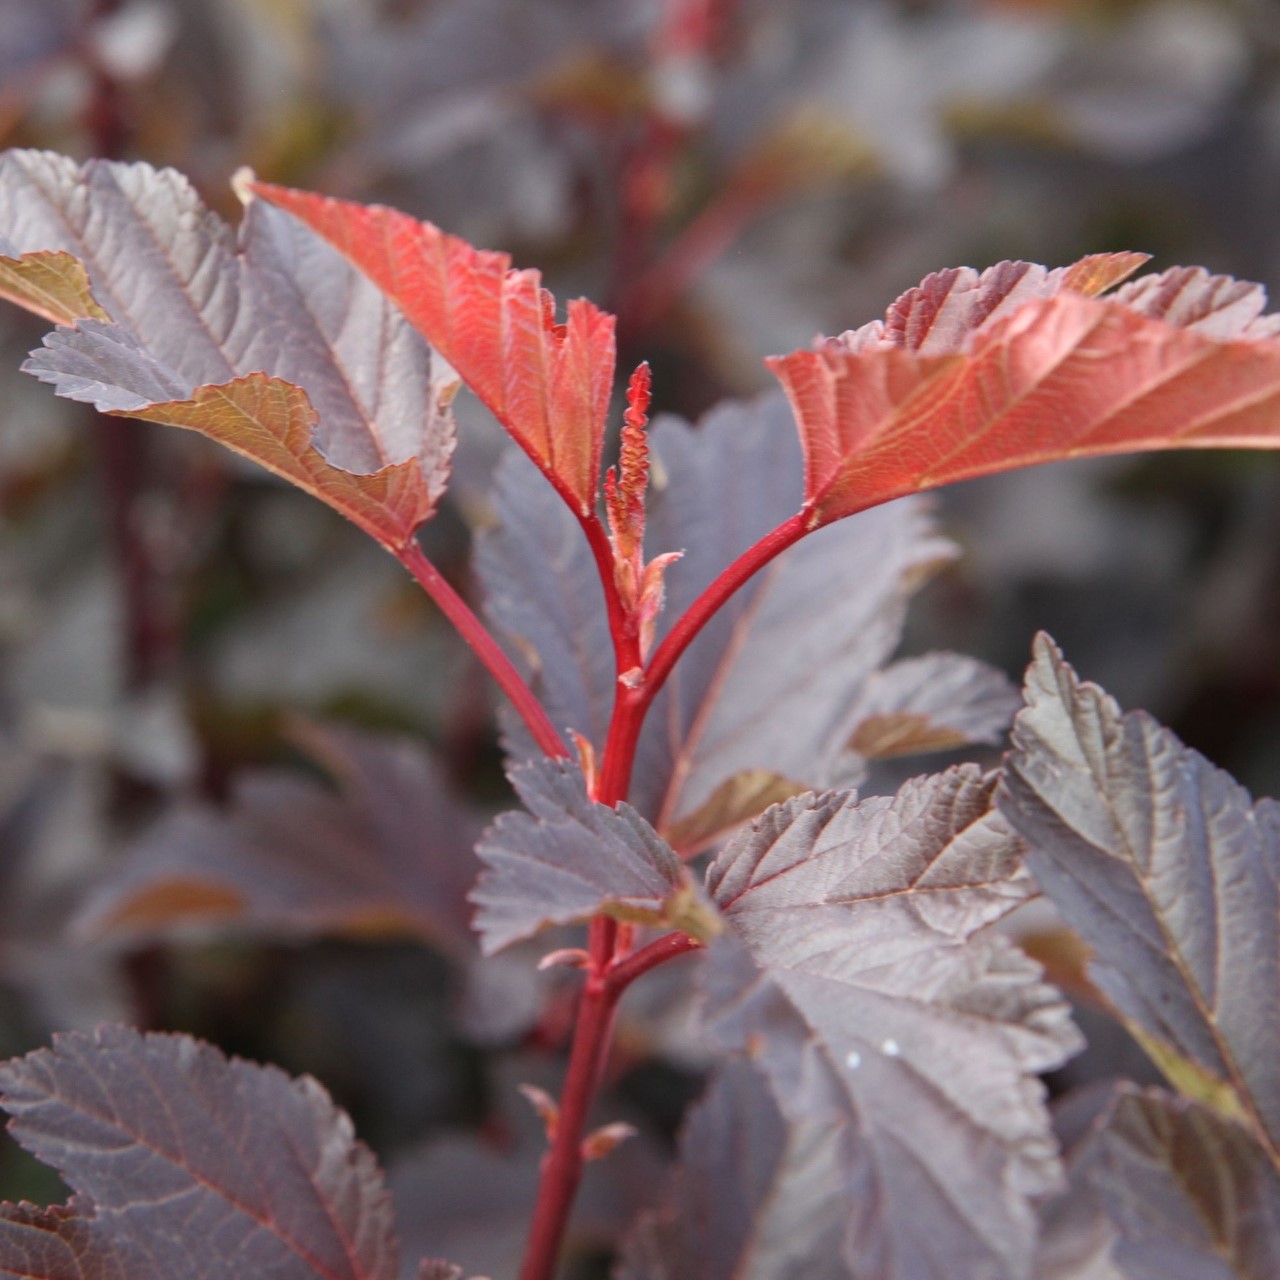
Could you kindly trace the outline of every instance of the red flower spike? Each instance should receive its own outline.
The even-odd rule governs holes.
[[[655,620],[663,602],[663,577],[666,567],[683,553],[666,553],[645,564],[642,556],[645,525],[645,500],[649,478],[649,451],[646,431],[651,393],[651,373],[647,362],[639,364],[629,381],[618,467],[610,467],[604,481],[605,506],[614,558],[614,575],[621,600],[640,637],[641,655],[646,655],[651,645]]]
[[[651,393],[651,372],[646,361],[640,364],[631,376],[627,390],[627,405],[621,437],[619,466],[610,469],[605,482],[606,510],[616,562],[634,563],[638,582],[645,522],[645,500],[649,471],[647,434],[647,414]],[[628,594],[619,581],[624,600]]]

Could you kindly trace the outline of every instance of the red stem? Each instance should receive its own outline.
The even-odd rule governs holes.
[[[702,944],[685,933],[676,931],[661,936],[638,951],[613,963],[606,974],[607,983],[621,992],[639,977],[661,964],[678,956],[701,948]]]
[[[668,933],[629,956],[615,921],[599,916],[590,925],[588,975],[578,1012],[554,1138],[544,1161],[520,1280],[551,1280],[583,1166],[582,1141],[585,1125],[605,1065],[617,1001],[631,982],[662,962],[697,948],[701,944],[681,932]],[[615,804],[627,794],[639,732],[650,704],[685,648],[728,599],[763,566],[810,531],[808,511],[802,511],[776,527],[729,566],[682,615],[655,654],[643,679],[634,687],[619,683],[596,796],[601,803]],[[622,651],[615,632],[615,646]]]
[[[543,1161],[539,1189],[519,1280],[552,1280],[563,1236],[582,1171],[582,1136],[607,1057],[616,1005],[624,987],[608,982],[594,965],[580,1000],[567,1073],[560,1101],[554,1139]]]
[[[646,671],[642,689],[645,703],[651,702],[667,679],[677,660],[701,630],[738,589],[768,563],[811,531],[809,511],[803,509],[776,527],[743,553],[714,580],[680,617],[654,653]]]
[[[677,621],[651,658],[641,681],[632,687],[619,684],[606,744],[597,799],[612,805],[627,795],[638,739],[647,711],[685,649],[731,596],[764,566],[811,531],[808,511],[802,509],[755,543],[717,577]]]
[[[619,674],[640,667],[641,661],[638,630],[622,604],[614,574],[614,560],[613,549],[603,525],[595,513],[578,517],[594,558],[605,598],[610,632],[614,643],[616,669]]]
[[[425,590],[465,640],[510,700],[539,746],[548,756],[559,759],[569,753],[543,707],[513,664],[478,617],[426,557],[417,543],[412,543],[399,554],[400,561]]]

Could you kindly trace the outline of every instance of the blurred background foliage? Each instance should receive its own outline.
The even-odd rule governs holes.
[[[1280,272],[1280,8],[1266,0],[0,0],[0,143],[177,166],[226,217],[238,216],[229,176],[246,163],[266,179],[397,206],[542,270],[559,297],[587,294],[619,314],[622,367],[652,361],[656,410],[695,417],[719,399],[769,385],[759,358],[865,322],[931,269],[1021,257],[1058,266],[1091,251],[1130,248],[1277,286]],[[232,1050],[318,1075],[416,1196],[431,1186],[509,1215],[511,1239],[489,1226],[466,1248],[439,1237],[451,1203],[415,1223],[434,1251],[501,1275],[520,1235],[537,1144],[510,1094],[513,1079],[552,1081],[569,1011],[566,989],[530,977],[528,955],[480,968],[451,943],[388,920],[305,921],[283,938],[228,912],[227,928],[102,927],[92,899],[124,851],[207,803],[226,803],[252,768],[271,767],[265,787],[325,786],[325,762],[297,715],[423,742],[465,798],[467,831],[505,795],[485,679],[394,563],[328,511],[196,440],[59,402],[17,369],[43,328],[9,309],[0,325],[0,1054],[24,1051],[59,1029],[111,1019],[197,1032]],[[962,486],[940,498],[942,525],[965,551],[914,606],[907,649],[960,648],[1020,676],[1034,629],[1050,629],[1079,670],[1130,706],[1143,705],[1260,794],[1280,790],[1280,458],[1239,452],[1065,464]],[[635,992],[615,1060],[613,1111],[638,1116],[648,1136],[598,1184],[579,1224],[586,1255],[651,1182],[650,1164],[696,1085],[698,1051],[682,1039],[674,972]],[[465,587],[469,526],[484,519],[494,431],[468,411],[450,504],[425,534],[431,556]],[[1090,1071],[1132,1068],[1128,1050],[1099,1023]],[[1067,985],[1078,979],[1079,957],[1049,930],[1040,947]],[[4,1193],[41,1194],[12,1152]]]

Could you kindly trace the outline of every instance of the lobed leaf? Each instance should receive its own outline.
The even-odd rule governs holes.
[[[1135,281],[1107,300],[1086,296],[1115,282],[1136,265],[1136,255],[1109,255],[1055,273],[1023,263],[1002,263],[979,276],[966,268],[934,275],[893,304],[885,321],[768,362],[791,400],[805,452],[805,506],[817,526],[900,496],[979,476],[1071,457],[1182,447],[1278,447],[1280,441],[1280,326],[1260,313],[1266,299],[1261,288],[1185,267]]]
[[[453,444],[450,383],[433,377],[430,350],[375,289],[298,222],[257,201],[249,207],[238,238],[201,204],[188,182],[173,171],[92,160],[83,167],[48,153],[12,151],[0,156],[0,233],[19,256],[0,260],[0,295],[74,328],[56,330],[24,367],[67,397],[92,403],[103,412],[165,422],[208,434],[317,496],[397,552],[432,513],[445,487]]]
[[[477,250],[458,238],[400,212],[254,182],[253,192],[302,221],[350,259],[398,306],[544,472],[581,517],[594,511],[615,361],[614,319],[583,298],[569,303],[564,323],[555,322],[555,303],[535,270],[513,270],[507,254]]]
[[[191,926],[299,937],[334,934],[374,937],[409,935],[467,957],[473,951],[465,899],[476,870],[471,850],[479,825],[451,798],[432,760],[411,742],[309,724],[294,730],[299,746],[335,779],[337,792],[290,770],[262,770],[238,779],[227,811],[193,803],[179,806],[137,841],[90,895],[75,924],[81,935],[141,939],[163,937]]]
[[[1280,1176],[1271,1158],[1246,1128],[1193,1101],[1124,1084],[1117,1086],[1097,1119],[1069,1154],[1071,1189],[1052,1209],[1060,1219],[1050,1218],[1049,1246],[1064,1250],[1068,1244],[1055,1229],[1059,1221],[1096,1241],[1092,1274],[1124,1280],[1269,1280],[1280,1272]],[[1065,1280],[1085,1280],[1085,1274],[1058,1269],[1052,1274]]]
[[[92,1034],[57,1035],[52,1047],[0,1065],[0,1087],[14,1137],[40,1160],[55,1167],[76,1194],[67,1206],[44,1210],[7,1204],[0,1219],[0,1275],[43,1280],[229,1280],[268,1275],[281,1280],[395,1280],[399,1268],[391,1205],[373,1155],[354,1138],[350,1122],[311,1078],[292,1081],[278,1070],[232,1059],[186,1036],[142,1034],[125,1027],[104,1027]]]
[[[1267,798],[1255,804],[1243,788],[1142,711],[1125,714],[1099,687],[1080,681],[1048,637],[1040,636],[1027,678],[1026,708],[1016,719],[1000,808],[1030,844],[1029,865],[1046,892],[1093,952],[1092,979],[1171,1078],[1234,1114],[1250,1117],[1277,1163],[1280,1152],[1280,804]]]
[[[82,318],[110,319],[92,297],[89,277],[82,263],[67,252],[36,252],[18,256],[0,253],[0,296],[6,297],[33,313],[55,324],[69,325]],[[0,241],[0,249],[5,249],[4,241]]]
[[[590,799],[580,769],[566,761],[546,760],[525,765],[512,771],[511,779],[527,811],[502,814],[483,836],[476,850],[486,866],[471,897],[478,908],[474,923],[488,954],[550,926],[584,920],[601,912],[631,921],[696,928],[692,920],[683,918],[693,905],[693,892],[679,859],[643,818],[625,802],[612,809]]]
[[[572,728],[602,750],[612,709],[616,672],[604,598],[597,567],[575,518],[545,484],[533,484],[533,467],[518,450],[509,449],[498,464],[491,496],[496,522],[476,532],[473,566],[484,590],[486,615],[508,642],[507,648],[537,692],[555,727]],[[511,716],[504,725],[515,758],[528,759],[542,755],[524,725]]]
[[[878,320],[841,335],[830,345],[853,352],[899,348],[930,356],[960,353],[977,330],[1007,316],[1031,300],[1051,298],[1068,289],[1092,297],[1122,282],[1149,259],[1139,252],[1090,255],[1068,268],[1049,269],[1022,261],[1003,261],[980,273],[969,267],[950,268],[931,274],[890,304],[883,322]]]
[[[961,1275],[1027,1276],[1036,1228],[1029,1198],[1056,1185],[1057,1154],[1035,1074],[1059,1064],[1080,1046],[1063,1001],[1040,980],[1040,969],[1003,938],[980,932],[1031,893],[1017,838],[990,805],[996,779],[968,765],[907,783],[896,796],[857,801],[851,793],[800,796],[774,808],[722,849],[708,871],[708,888],[730,927],[728,936],[712,944],[704,976],[708,1025],[723,1047],[754,1052],[790,1120],[823,1121],[838,1145],[837,1174],[826,1191],[846,1227],[842,1255],[853,1276],[923,1280]]]

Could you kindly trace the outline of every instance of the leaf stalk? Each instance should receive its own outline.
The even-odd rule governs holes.
[[[542,751],[552,758],[561,758],[568,754],[566,746],[542,706],[510,659],[470,607],[432,564],[417,543],[413,542],[403,549],[397,558],[439,607],[508,697]]]

